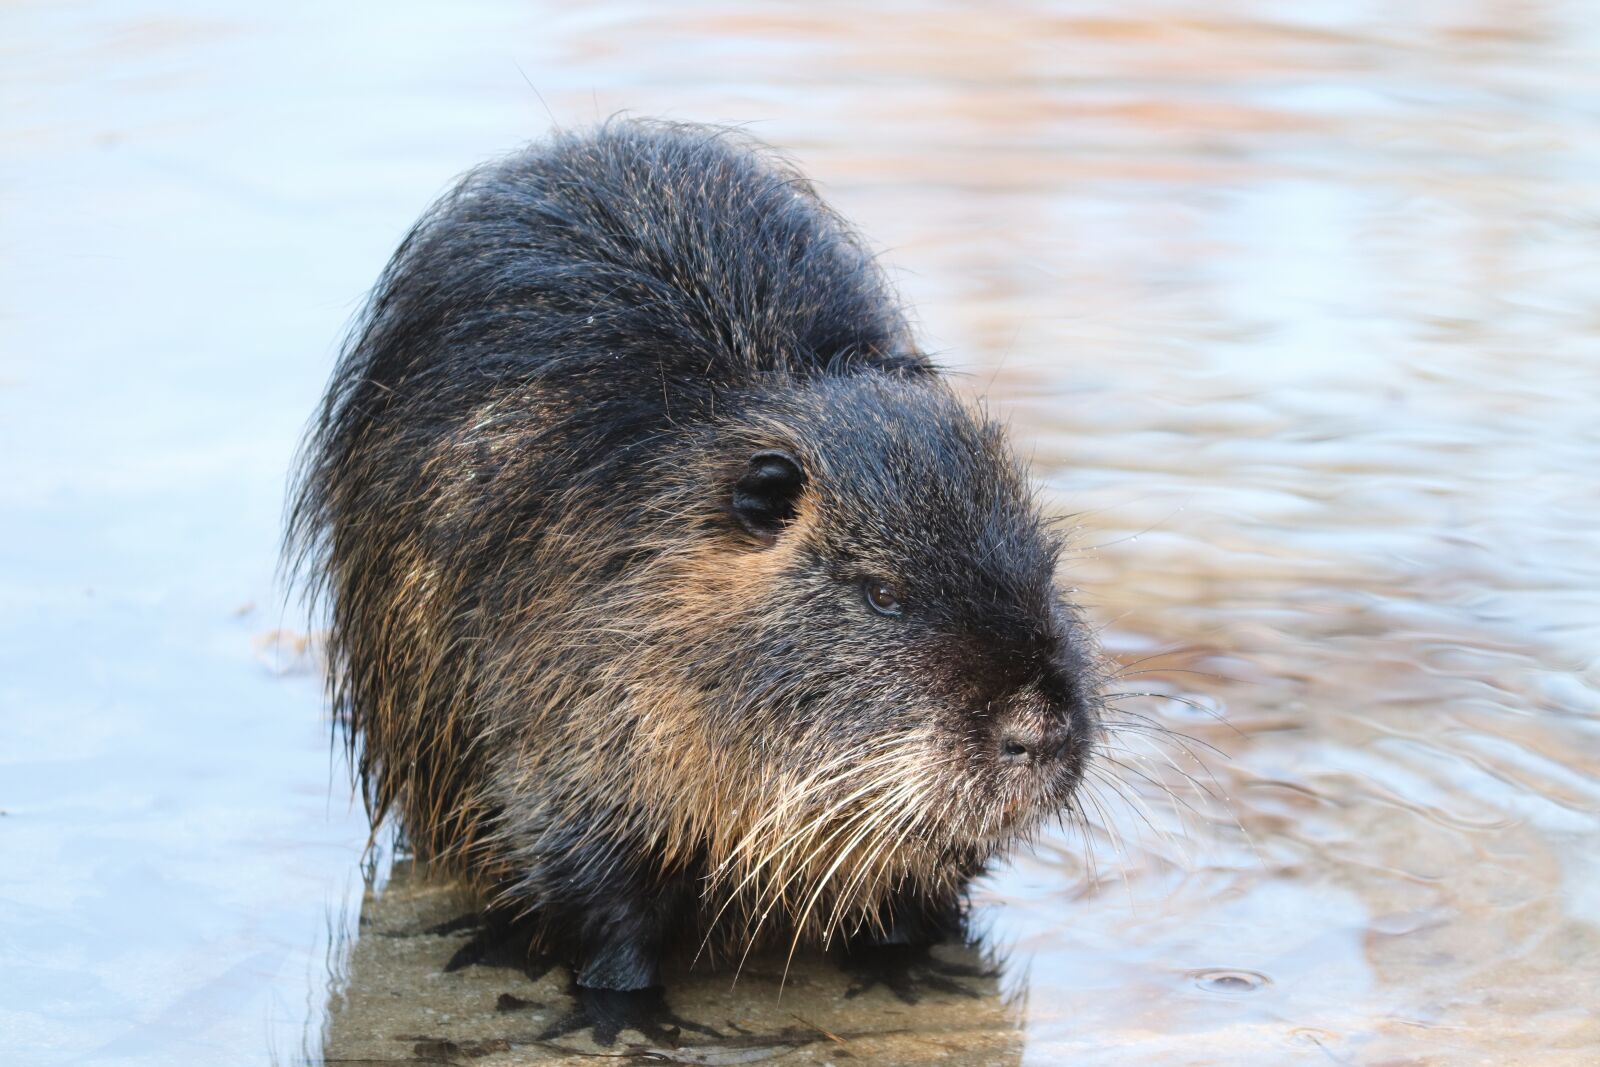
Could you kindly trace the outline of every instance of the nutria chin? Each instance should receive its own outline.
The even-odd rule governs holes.
[[[493,909],[521,917],[543,949],[573,961],[580,986],[612,991],[654,987],[663,954],[683,947],[735,958],[757,943],[917,943],[940,935],[967,882],[993,856],[1066,810],[1095,740],[1097,676],[1085,630],[1054,584],[1058,547],[998,426],[956,395],[917,347],[885,278],[853,232],[788,164],[740,134],[701,126],[614,120],[589,133],[568,133],[472,172],[423,217],[393,256],[347,346],[307,443],[290,519],[289,558],[331,604],[332,692],[374,821],[393,813],[419,859],[468,875]]]

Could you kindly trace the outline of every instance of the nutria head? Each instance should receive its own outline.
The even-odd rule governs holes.
[[[1054,581],[1059,549],[999,428],[929,376],[862,374],[780,384],[745,398],[696,450],[708,458],[701,473],[683,485],[700,503],[682,502],[696,533],[669,584],[681,593],[676,635],[690,633],[704,747],[724,757],[686,762],[727,786],[706,806],[740,816],[720,867],[733,883],[787,899],[804,883],[839,924],[894,881],[950,878],[1067,809],[1095,737],[1097,682],[1086,633]]]

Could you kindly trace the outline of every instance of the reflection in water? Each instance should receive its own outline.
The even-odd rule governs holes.
[[[495,4],[434,11],[273,7],[220,19],[210,8],[39,5],[8,10],[0,88],[8,255],[0,263],[1,596],[0,835],[0,1030],[25,1062],[243,1062],[290,1058],[303,1019],[334,1053],[409,1055],[426,1039],[514,1061],[482,1043],[526,1034],[566,1002],[556,972],[537,982],[481,967],[440,975],[455,937],[374,936],[450,910],[410,882],[369,902],[341,995],[327,1008],[318,931],[347,908],[364,834],[330,765],[314,678],[262,672],[251,641],[295,651],[266,604],[287,456],[330,366],[331,340],[405,227],[457,170],[546,129],[615,110],[741,121],[790,150],[888,255],[931,347],[995,400],[1076,537],[1069,573],[1123,672],[1116,731],[1078,828],[1050,837],[979,887],[974,921],[1008,951],[994,995],[905,1016],[897,1001],[841,1000],[844,978],[819,969],[777,1001],[775,976],[690,985],[679,1010],[778,1033],[790,1008],[836,1033],[925,1026],[1005,1062],[1592,1062],[1600,1045],[1600,665],[1600,297],[1600,42],[1590,6],[1558,0],[1284,5],[1248,0],[791,7]],[[502,991],[538,1006],[492,1014]],[[824,1062],[831,1040],[787,1054]]]
[[[905,967],[845,970],[837,959],[803,954],[787,966],[782,954],[749,960],[734,974],[691,971],[671,976],[667,1007],[678,1017],[654,1035],[575,1018],[569,970],[549,961],[535,960],[492,939],[481,941],[470,907],[453,884],[427,881],[402,860],[385,886],[368,890],[362,902],[358,937],[343,939],[332,948],[330,971],[342,977],[331,989],[320,1054],[329,1063],[451,1062],[532,1063],[631,1053],[647,1059],[706,1064],[829,1062],[847,1058],[875,1064],[1005,1065],[1022,1063],[1021,1012],[1001,999],[995,964],[974,946],[938,946],[927,959]]]

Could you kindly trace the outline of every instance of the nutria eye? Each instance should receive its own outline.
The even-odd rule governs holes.
[[[864,596],[869,606],[877,613],[888,616],[895,616],[901,613],[902,608],[898,589],[891,583],[879,579],[869,578],[863,582]]]

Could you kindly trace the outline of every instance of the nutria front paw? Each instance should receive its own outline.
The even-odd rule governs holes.
[[[572,1009],[539,1035],[542,1042],[586,1031],[597,1045],[611,1047],[621,1032],[630,1030],[641,1035],[648,1041],[671,1048],[678,1047],[680,1035],[685,1031],[715,1038],[724,1036],[714,1029],[678,1016],[666,1003],[663,990],[659,987],[627,991],[611,990],[574,986],[572,992],[575,1001]]]
[[[956,979],[994,979],[995,972],[979,967],[949,962],[934,957],[927,946],[899,944],[854,946],[842,964],[853,980],[845,995],[854,998],[881,985],[905,1004],[916,1004],[924,992],[933,992],[976,998],[982,995]]]
[[[492,922],[468,915],[429,928],[423,933],[443,936],[473,930],[471,938],[460,947],[444,965],[443,970],[448,973],[470,966],[504,967],[522,971],[530,980],[537,981],[559,962],[555,956],[533,951],[530,931],[515,926]]]

